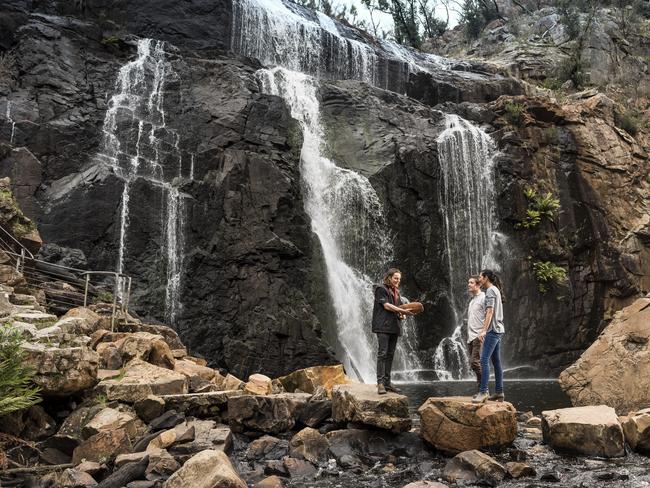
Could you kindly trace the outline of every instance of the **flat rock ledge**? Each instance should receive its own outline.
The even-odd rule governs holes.
[[[332,417],[335,422],[350,422],[359,423],[376,427],[396,433],[408,431],[411,427],[408,400],[407,396],[390,393],[383,395],[377,395],[377,386],[365,384],[350,384],[346,385],[335,385],[332,390]]]
[[[470,397],[430,397],[418,410],[421,420],[421,434],[424,439],[438,450],[451,454],[478,449],[498,450],[509,445],[515,440],[517,433],[516,408],[508,402],[489,402],[481,404],[473,404]]]
[[[623,428],[613,408],[603,405],[598,406],[576,407],[546,411],[542,412],[542,429],[544,441],[557,451],[564,453],[588,455],[608,458],[625,456],[625,444]]]

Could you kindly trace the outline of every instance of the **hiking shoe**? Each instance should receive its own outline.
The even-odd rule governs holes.
[[[503,402],[505,400],[505,396],[503,392],[499,392],[489,396],[488,400],[493,401],[499,402]]]
[[[390,392],[397,393],[395,394],[400,394],[401,392],[402,391],[398,388],[390,384],[386,385],[385,384],[385,389]]]
[[[472,399],[472,403],[483,403],[488,399],[489,395],[487,392],[483,393],[484,392],[478,392]]]
[[[387,391],[384,385],[380,383],[380,384],[377,385],[377,392],[380,396],[381,395],[387,394]]]

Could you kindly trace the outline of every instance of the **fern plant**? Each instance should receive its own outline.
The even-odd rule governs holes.
[[[533,269],[538,285],[539,291],[544,294],[552,287],[560,284],[566,280],[567,276],[567,269],[563,267],[555,265],[555,264],[549,261],[538,261],[533,263]]]
[[[540,196],[534,188],[526,188],[523,193],[529,201],[525,219],[516,225],[517,228],[525,228],[527,229],[535,227],[541,223],[542,218],[546,218],[551,221],[554,221],[555,217],[559,211],[560,207],[560,201],[549,192]]]
[[[25,353],[21,345],[23,339],[20,332],[7,323],[0,325],[0,416],[16,411],[28,408],[40,402],[39,389],[31,381],[35,373],[34,369],[24,362]]]

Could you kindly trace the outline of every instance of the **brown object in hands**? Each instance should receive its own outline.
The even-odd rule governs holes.
[[[410,311],[411,312],[415,315],[421,313],[425,310],[424,309],[423,305],[419,302],[412,302],[404,304],[403,304],[398,307],[402,309]]]

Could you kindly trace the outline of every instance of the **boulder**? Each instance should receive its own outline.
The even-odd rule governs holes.
[[[143,421],[148,422],[160,416],[165,411],[165,400],[159,396],[153,395],[148,395],[147,397],[134,403],[134,409],[138,415]]]
[[[569,397],[574,406],[597,405],[607,405],[613,408],[620,414],[648,407],[650,384],[650,297],[639,298],[629,306],[616,313],[612,321],[576,362],[561,373],[559,378],[560,384]]]
[[[125,409],[104,408],[93,417],[82,429],[82,435],[84,439],[103,431],[118,429],[124,429],[133,443],[147,428],[135,414],[124,410]]]
[[[253,488],[283,488],[283,483],[282,479],[278,476],[273,475],[263,479],[253,485]]]
[[[335,422],[355,422],[370,425],[395,432],[403,432],[409,430],[411,426],[411,420],[409,412],[408,397],[391,393],[379,396],[375,385],[357,384],[348,384],[346,385],[335,385],[332,390],[332,417]]]
[[[220,424],[210,420],[192,420],[187,422],[187,426],[194,429],[194,439],[189,442],[185,442],[173,446],[170,452],[175,455],[192,455],[205,450],[219,450],[228,453],[232,449],[233,439],[231,430],[228,426]]]
[[[193,441],[195,437],[195,427],[184,422],[175,426],[174,428],[166,430],[160,433],[150,441],[146,449],[147,452],[155,452],[162,449],[166,449],[177,443],[188,442]]]
[[[137,332],[127,334],[122,338],[114,342],[119,351],[125,363],[133,359],[141,359],[157,366],[170,369],[174,368],[175,360],[169,346],[162,336],[145,332]]]
[[[278,433],[292,429],[295,424],[301,408],[306,404],[311,395],[304,393],[284,393],[260,396],[247,395],[230,397],[228,401],[228,408],[230,424],[233,429],[239,431],[247,429],[269,433]]]
[[[542,412],[542,429],[544,441],[557,451],[591,456],[610,457],[617,457],[625,455],[625,450],[623,429],[613,408],[603,405],[599,406],[577,407],[546,411]]]
[[[471,450],[459,453],[446,464],[442,474],[443,479],[452,483],[485,483],[494,486],[503,480],[506,474],[506,470],[503,466],[488,455],[476,450]]]
[[[291,439],[289,445],[290,448],[289,453],[292,458],[303,459],[315,464],[327,460],[330,446],[326,436],[322,435],[319,431],[308,427],[295,434]]]
[[[429,451],[425,443],[416,432],[405,432],[397,434],[379,429],[362,429],[348,428],[327,432],[326,437],[330,445],[329,450],[331,455],[342,465],[348,460],[369,459],[382,459],[387,460],[391,457],[405,456],[412,462],[430,459]]]
[[[97,486],[96,480],[88,473],[72,468],[66,469],[55,478],[53,476],[52,480],[57,488],[83,488]],[[46,478],[41,481],[46,482]]]
[[[242,390],[227,390],[202,393],[191,393],[179,395],[164,395],[161,397],[165,404],[165,409],[174,409],[185,414],[201,418],[214,418],[219,416],[227,407],[229,398],[240,396],[244,393]]]
[[[246,484],[239,476],[234,469],[227,455],[221,451],[211,450],[206,450],[197,454],[190,459],[164,483],[163,488],[247,488]]]
[[[217,386],[219,390],[243,390],[246,384],[241,380],[233,375],[229,373],[225,376],[217,373],[213,381]]]
[[[68,310],[61,318],[61,320],[70,319],[76,319],[83,320],[87,325],[91,333],[85,335],[90,335],[97,330],[100,324],[101,316],[87,307],[78,307]]]
[[[508,473],[512,478],[517,479],[523,477],[533,477],[537,475],[536,470],[532,467],[525,463],[519,462],[508,462],[505,466]]]
[[[284,457],[283,462],[284,468],[289,475],[293,479],[298,478],[302,478],[313,477],[316,473],[316,468],[309,462],[301,459],[297,459],[289,457]]]
[[[148,480],[153,480],[166,479],[179,469],[180,465],[172,455],[164,449],[156,452],[149,452],[149,463],[146,470],[146,476]]]
[[[214,369],[204,366],[199,365],[192,361],[185,359],[180,360],[176,360],[174,366],[174,370],[187,376],[190,381],[195,378],[199,378],[206,381],[210,381],[215,378],[217,373]]]
[[[97,382],[97,375],[99,363],[99,357],[96,352],[86,347],[50,347],[44,344],[25,343],[23,347],[25,354],[25,361],[31,365],[36,371],[33,382],[39,386],[43,395],[50,396],[65,396],[78,393],[93,387]]]
[[[84,461],[92,461],[102,463],[106,463],[112,460],[118,455],[130,452],[132,448],[131,442],[127,433],[124,429],[117,429],[108,431],[101,431],[85,440],[77,447],[74,450],[72,458],[72,464],[77,465]]]
[[[109,400],[117,400],[129,403],[134,403],[150,395],[187,394],[187,379],[184,375],[165,368],[159,367],[139,359],[134,359],[125,366],[122,377],[113,378],[104,380],[98,384],[97,389],[105,394]]]
[[[264,375],[260,374],[254,374],[249,376],[249,380],[244,387],[244,392],[248,394],[255,395],[266,395],[272,393],[272,380],[268,377]]]
[[[57,322],[58,318],[56,315],[49,314],[41,312],[31,311],[26,312],[18,313],[13,314],[13,318],[18,321],[35,325],[39,329],[50,326]]]
[[[246,458],[249,460],[275,460],[283,458],[288,453],[288,442],[268,435],[264,435],[250,443],[246,452]]]
[[[330,397],[334,385],[347,384],[354,382],[350,379],[346,375],[342,364],[329,366],[317,366],[298,370],[293,372],[288,375],[278,378],[275,381],[280,383],[287,392],[293,392],[297,391],[314,394],[319,387],[324,387]]]
[[[633,450],[646,455],[650,455],[650,408],[635,412],[631,412],[628,416],[620,418],[622,423],[626,440]]]
[[[430,397],[418,410],[421,420],[421,434],[425,440],[439,450],[454,454],[475,449],[500,449],[511,444],[515,440],[517,432],[516,409],[509,402],[489,402],[481,404],[473,404],[470,397]]]

